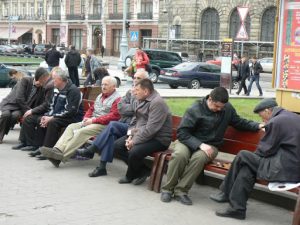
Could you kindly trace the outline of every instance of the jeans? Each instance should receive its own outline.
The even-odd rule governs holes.
[[[263,94],[262,91],[261,87],[259,83],[259,79],[260,79],[259,75],[255,75],[250,77],[250,82],[248,88],[248,94],[247,92],[248,96],[250,94],[253,82],[255,82],[258,90],[259,90],[259,94],[261,95]]]

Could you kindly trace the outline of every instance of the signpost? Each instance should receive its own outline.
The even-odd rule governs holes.
[[[244,7],[245,6],[241,7],[237,7],[238,12],[240,17],[241,25],[235,39],[242,40],[241,55],[243,55],[243,40],[248,40],[249,38],[246,30],[245,23],[246,18],[249,11],[249,7]]]

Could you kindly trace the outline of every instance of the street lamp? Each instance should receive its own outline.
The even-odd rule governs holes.
[[[12,23],[12,0],[10,2],[9,19],[8,17],[9,21],[9,30],[8,41],[8,45],[10,45],[11,41],[11,37]]]
[[[167,14],[167,33],[166,48],[167,52],[169,50],[169,46],[170,32],[170,2],[171,0],[164,0],[164,6],[163,13],[166,14]],[[168,4],[168,8],[167,10],[166,5],[167,4]],[[168,3],[166,2],[168,1]]]
[[[127,1],[129,0],[123,0],[123,19],[122,23],[123,27],[122,30],[122,36],[120,46],[120,56],[118,64],[118,69],[122,69],[123,66],[125,66],[124,60],[125,62],[125,56],[128,50],[128,43],[126,29],[125,23],[126,25],[127,9]]]

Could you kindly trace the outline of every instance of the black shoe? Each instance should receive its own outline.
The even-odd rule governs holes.
[[[145,182],[148,176],[149,175],[144,175],[144,176],[137,178],[133,181],[133,184],[136,185],[140,185]]]
[[[35,157],[36,156],[41,155],[41,153],[39,149],[36,149],[38,150],[33,151],[28,154],[30,157]]]
[[[235,210],[230,207],[229,207],[225,210],[220,210],[216,211],[216,215],[222,217],[227,217],[243,220],[245,219],[246,215],[245,211],[239,211]]]
[[[34,146],[26,146],[20,149],[23,151],[34,151],[38,149],[38,147]]]
[[[213,194],[209,196],[210,198],[211,199],[219,203],[222,203],[229,202],[229,199],[227,195],[223,192],[220,192],[216,194]]]
[[[38,160],[47,160],[47,158],[45,156],[41,155],[40,155],[36,157]]]
[[[19,144],[12,147],[13,150],[18,150],[26,146],[26,144],[21,142],[20,144],[19,142]]]
[[[107,170],[104,168],[96,167],[93,171],[88,174],[89,177],[94,177],[103,176],[107,175]]]
[[[162,192],[161,194],[161,198],[160,198],[162,202],[167,202],[165,203],[171,202],[172,198],[172,194],[168,192]]]
[[[61,162],[62,161],[50,158],[45,158],[48,159],[57,169],[59,166],[59,165]]]
[[[126,176],[122,177],[124,178],[119,179],[118,183],[119,181],[119,184],[127,184],[132,182],[132,179],[131,179]]]
[[[236,95],[239,95],[239,92],[236,92]]]
[[[87,148],[82,148],[77,150],[77,155],[79,155],[79,156],[92,159],[94,156],[94,152]]]
[[[183,195],[176,195],[175,198],[176,200],[181,202],[182,204],[187,205],[191,205],[193,204],[191,199],[185,194]]]

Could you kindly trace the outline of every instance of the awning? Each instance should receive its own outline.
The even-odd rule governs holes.
[[[32,28],[26,28],[12,27],[12,31],[10,35],[10,39],[12,40],[16,40],[24,34],[32,30]],[[9,36],[8,27],[0,27],[0,39],[5,39],[5,40],[9,38]]]

